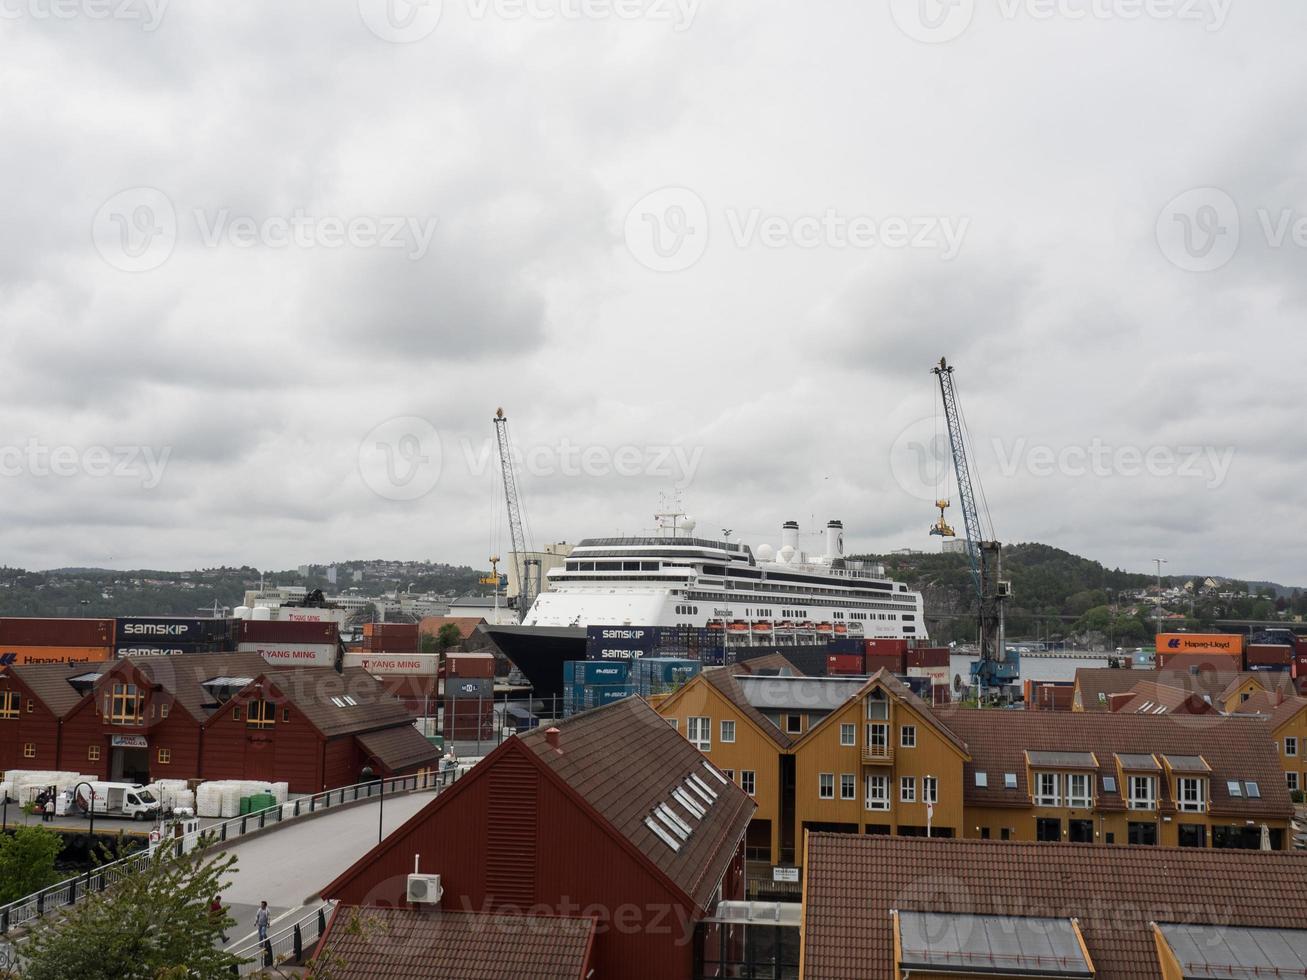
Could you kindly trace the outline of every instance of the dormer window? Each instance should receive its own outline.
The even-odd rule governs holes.
[[[1136,810],[1152,810],[1156,808],[1156,778],[1151,776],[1130,776],[1128,780],[1128,808]]]
[[[1177,781],[1177,805],[1179,810],[1186,812],[1206,812],[1206,780],[1192,777],[1180,777]]]

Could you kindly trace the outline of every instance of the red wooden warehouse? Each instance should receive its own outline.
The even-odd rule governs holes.
[[[639,698],[630,698],[565,720],[558,727],[511,738],[321,892],[347,905],[407,907],[407,877],[415,871],[440,875],[443,894],[436,913],[466,911],[593,916],[599,920],[593,958],[595,980],[692,976],[699,926],[722,900],[743,897],[743,840],[756,804]]]

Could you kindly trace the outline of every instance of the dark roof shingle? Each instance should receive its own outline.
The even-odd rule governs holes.
[[[512,915],[475,912],[340,906],[335,912],[325,940],[314,959],[329,967],[334,980],[494,980],[509,977],[531,980],[581,980],[587,972],[595,928],[593,918],[531,915]]]
[[[1098,977],[1114,980],[1161,980],[1150,921],[1170,921],[1303,929],[1301,903],[1307,892],[1307,854],[1287,852],[903,838],[815,833],[808,836],[805,866],[804,959],[806,980],[878,980],[895,975],[891,909],[980,915],[1076,917]]]
[[[432,762],[438,759],[442,753],[428,739],[423,736],[410,724],[369,732],[356,736],[358,743],[368,755],[379,761],[391,772],[398,772]]]

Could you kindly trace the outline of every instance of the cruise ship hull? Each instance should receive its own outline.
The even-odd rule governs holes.
[[[563,663],[572,660],[584,660],[586,656],[587,631],[585,627],[557,627],[489,624],[478,627],[521,672],[532,686],[534,697],[542,699],[561,698],[563,690]]]

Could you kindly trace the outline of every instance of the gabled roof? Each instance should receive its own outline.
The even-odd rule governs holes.
[[[1084,712],[1109,711],[1110,695],[1130,692],[1141,682],[1152,682],[1196,694],[1201,698],[1206,694],[1215,704],[1239,673],[1232,670],[1201,670],[1194,672],[1184,669],[1151,670],[1124,668],[1079,668],[1076,672],[1075,685],[1080,697],[1080,707]]]
[[[62,718],[78,704],[83,696],[68,682],[69,678],[88,673],[88,669],[100,665],[76,664],[37,663],[24,665],[14,665],[0,669],[0,674],[8,674],[19,681],[57,717]]]
[[[219,653],[187,654],[158,657],[139,657],[125,658],[144,676],[161,685],[162,689],[172,694],[174,701],[198,721],[203,721],[216,710],[213,692],[204,687],[204,682],[219,676],[253,677],[268,669],[268,664],[257,652],[223,652]]]
[[[367,754],[381,763],[391,772],[398,772],[436,761],[442,753],[411,725],[398,725],[393,727],[370,732],[356,736],[357,742]]]
[[[928,724],[948,741],[965,757],[969,751],[966,741],[950,728],[931,706],[892,673],[882,668],[866,679],[850,700],[860,699],[876,687],[881,687],[894,697],[908,705]],[[828,724],[833,724],[836,713],[832,712],[810,728],[808,732],[794,742],[796,746],[820,734]]]
[[[803,676],[803,672],[781,653],[777,652],[752,659],[738,662],[728,669],[740,674],[756,674],[770,672],[799,676]]]
[[[767,737],[784,749],[793,743],[793,738],[784,732],[753,706],[748,700],[732,668],[711,668],[698,675],[708,684],[716,690],[734,706]]]
[[[1154,681],[1140,681],[1131,688],[1129,699],[1112,705],[1109,695],[1109,706],[1114,712],[1145,714],[1162,714],[1176,712],[1184,712],[1192,714],[1206,714],[1217,710],[1202,694]]]
[[[1307,698],[1295,696],[1286,696],[1280,697],[1277,693],[1262,691],[1251,694],[1249,698],[1233,708],[1235,713],[1244,714],[1256,714],[1268,717],[1273,730],[1277,729],[1294,718],[1307,707]]]
[[[1153,921],[1302,929],[1301,900],[1307,893],[1307,856],[1302,853],[1057,843],[1024,843],[814,833],[806,837],[803,950],[806,980],[877,980],[895,975],[892,910],[1009,917],[1053,915],[1076,918],[1097,976],[1106,980],[1157,980],[1162,975],[1151,926]]]
[[[1200,755],[1212,769],[1209,790],[1211,812],[1250,818],[1287,819],[1293,812],[1267,720],[1257,717],[1206,715],[1150,715],[1066,712],[1030,712],[956,708],[938,712],[946,724],[964,738],[971,751],[971,761],[964,765],[964,798],[967,806],[1029,806],[1026,751],[1092,752],[1098,763],[1097,795],[1100,809],[1124,808],[1121,785],[1109,793],[1101,777],[1118,775],[1116,756],[1180,757]],[[1230,795],[1227,781],[1257,782],[1260,798]],[[1159,782],[1159,799],[1165,807],[1172,801],[1164,779]],[[1017,788],[1005,789],[1005,773],[1016,774]],[[987,786],[976,786],[975,772],[987,772]]]
[[[1294,680],[1288,671],[1243,671],[1233,677],[1222,692],[1222,698],[1229,698],[1247,682],[1252,681],[1264,691],[1283,691],[1287,694],[1296,694]]]
[[[374,849],[321,890],[324,897],[338,895],[393,847],[404,847],[409,835],[430,820],[437,820],[444,806],[461,806],[479,780],[492,778],[498,771],[513,772],[525,760],[586,812],[671,891],[705,913],[726,870],[736,855],[757,804],[707,762],[703,756],[640,697],[631,697],[570,717],[552,729],[538,730],[508,739],[445,792],[440,794]],[[666,806],[691,830],[673,849],[645,820]],[[678,798],[680,792],[704,811],[697,817]],[[697,780],[713,798],[705,803],[705,790],[693,786]],[[550,830],[532,825],[532,834]],[[556,732],[557,746],[550,744],[551,732]]]
[[[325,738],[356,734],[398,726],[410,726],[415,718],[404,704],[363,668],[347,667],[339,673],[329,668],[300,668],[263,670],[234,697],[233,701],[262,685],[270,685],[283,698],[297,709]]]
[[[578,714],[558,724],[558,749],[549,745],[547,732],[537,729],[515,740],[584,800],[598,817],[645,856],[673,885],[705,911],[721,878],[733,857],[757,806],[751,798],[712,767],[698,749],[670,727],[642,698],[634,697]],[[661,803],[669,806],[693,828],[688,838],[674,851],[645,822]],[[697,781],[705,783],[716,796],[701,819],[692,818],[676,800],[676,792]],[[697,790],[688,790],[690,799],[701,801]],[[489,762],[488,758],[474,769],[474,773]]]
[[[584,980],[588,971],[597,920],[590,918],[537,915],[508,915],[461,911],[340,906],[336,909],[315,960],[331,963],[330,974],[335,980],[495,980],[505,977],[533,978],[537,980]]]

